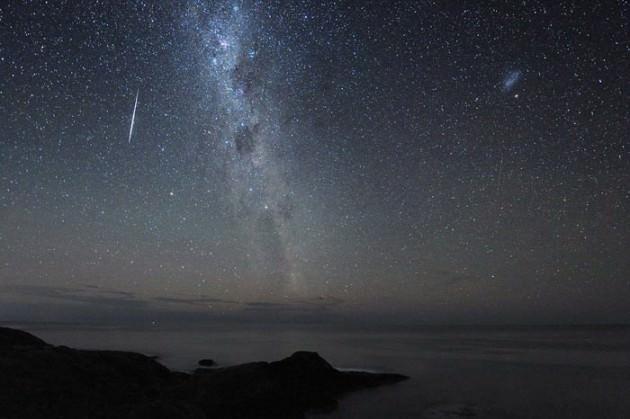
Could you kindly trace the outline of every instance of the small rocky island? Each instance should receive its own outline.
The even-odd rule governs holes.
[[[306,411],[316,409],[335,409],[338,398],[351,391],[399,382],[408,378],[404,375],[338,371],[315,352],[297,352],[285,359],[275,362],[257,362],[223,368],[199,369],[191,374],[169,370],[151,357],[131,352],[79,350],[61,346],[53,346],[30,334],[16,329],[0,328],[0,418],[6,419],[39,418],[117,418],[187,419],[234,418],[303,418]]]

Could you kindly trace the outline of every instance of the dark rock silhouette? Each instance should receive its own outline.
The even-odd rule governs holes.
[[[112,351],[90,351],[50,345],[26,332],[0,327],[0,418],[120,418],[185,419],[224,418],[302,418],[308,409],[334,409],[339,397],[350,391],[397,382],[408,378],[403,375],[337,371],[315,352],[297,352],[288,358],[275,362],[256,362],[231,367],[208,369],[190,374],[171,371],[150,357],[136,353]]]
[[[0,328],[0,350],[6,348],[16,346],[24,346],[39,347],[48,345],[44,341],[26,332],[20,330],[7,328]]]

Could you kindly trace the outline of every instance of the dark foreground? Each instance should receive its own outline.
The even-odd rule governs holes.
[[[307,410],[333,410],[339,397],[351,391],[402,381],[408,377],[396,374],[376,374],[360,372],[342,372],[335,369],[315,352],[298,352],[278,362],[258,362],[223,368],[201,369],[192,374],[171,371],[150,357],[137,353],[113,351],[89,351],[51,345],[32,335],[16,329],[0,328],[0,418],[12,419],[31,418],[159,418],[180,419],[187,418],[302,418]]]

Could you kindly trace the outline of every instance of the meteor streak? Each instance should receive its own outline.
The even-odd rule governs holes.
[[[139,90],[138,88],[135,100],[135,102],[132,115],[131,123],[130,127],[129,136],[128,142],[131,143],[132,136],[135,119],[136,110],[138,102]]]

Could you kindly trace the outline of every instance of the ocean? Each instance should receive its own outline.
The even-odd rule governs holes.
[[[543,326],[479,327],[468,326],[448,327],[425,327],[391,330],[348,330],[318,326],[245,326],[227,325],[207,327],[153,327],[148,329],[57,325],[14,325],[35,334],[53,344],[89,349],[130,350],[158,356],[160,361],[171,369],[189,371],[195,368],[198,358],[212,358],[221,366],[253,361],[271,361],[283,358],[298,350],[316,351],[337,368],[403,373],[410,376],[410,380],[395,385],[357,392],[343,398],[337,410],[331,413],[312,413],[308,417],[321,419],[346,418],[454,418],[461,417],[496,418],[630,418],[630,326],[591,326],[559,327]]]

